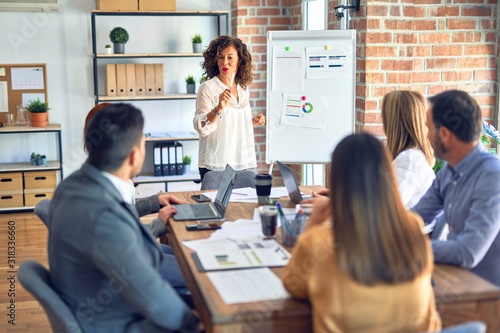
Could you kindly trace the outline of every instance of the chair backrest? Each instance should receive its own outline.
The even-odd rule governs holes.
[[[37,203],[37,204],[34,209],[34,212],[47,227],[48,229],[49,227],[49,208],[51,201],[51,199],[44,199]]]
[[[34,261],[24,261],[20,266],[18,272],[18,277],[23,287],[31,293],[42,305],[51,325],[53,332],[62,333],[83,333],[74,315],[68,306],[60,297],[52,287],[50,281],[50,273],[44,266]]]
[[[201,186],[201,190],[217,190],[221,181],[224,171],[210,171],[205,174]],[[248,170],[238,170],[235,182],[233,189],[234,188],[255,187],[255,172]]]
[[[483,322],[477,321],[473,321],[469,322],[453,326],[442,329],[441,333],[485,333],[486,331],[486,326]]]

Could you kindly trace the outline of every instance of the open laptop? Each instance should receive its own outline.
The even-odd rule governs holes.
[[[302,196],[292,169],[277,160],[276,162],[278,165],[281,174],[286,188],[290,198],[293,203],[298,204],[304,199]]]
[[[194,204],[174,205],[177,210],[177,213],[173,215],[173,219],[177,221],[196,220],[202,220],[219,219],[223,218],[228,205],[229,201],[236,177],[236,171],[227,164],[214,202],[204,204],[202,203]]]

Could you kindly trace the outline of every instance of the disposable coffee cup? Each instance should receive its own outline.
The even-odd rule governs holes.
[[[270,192],[271,194],[272,180],[272,176],[269,174],[257,174],[255,177],[255,186],[258,198],[258,203],[261,204],[266,204],[269,202]]]
[[[258,211],[261,219],[262,231],[263,234],[268,237],[273,237],[276,233],[277,224],[278,210],[276,206],[265,205],[259,207]]]

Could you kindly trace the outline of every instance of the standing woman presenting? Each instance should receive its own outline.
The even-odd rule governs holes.
[[[204,60],[201,65],[204,70],[204,76],[207,80],[200,85],[197,96],[195,116],[193,120],[194,128],[200,134],[199,151],[199,165],[200,175],[202,180],[207,171],[221,171],[225,169],[226,164],[230,164],[235,170],[240,170],[257,167],[253,126],[265,124],[265,119],[262,114],[252,117],[249,101],[249,87],[253,78],[252,59],[246,45],[238,38],[223,35],[211,41],[207,49],[203,52]]]

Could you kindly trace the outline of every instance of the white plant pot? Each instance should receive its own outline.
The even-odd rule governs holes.
[[[105,48],[105,54],[112,54],[112,48]]]
[[[194,43],[192,44],[193,46],[193,53],[201,53],[202,51],[202,44],[200,43]]]

